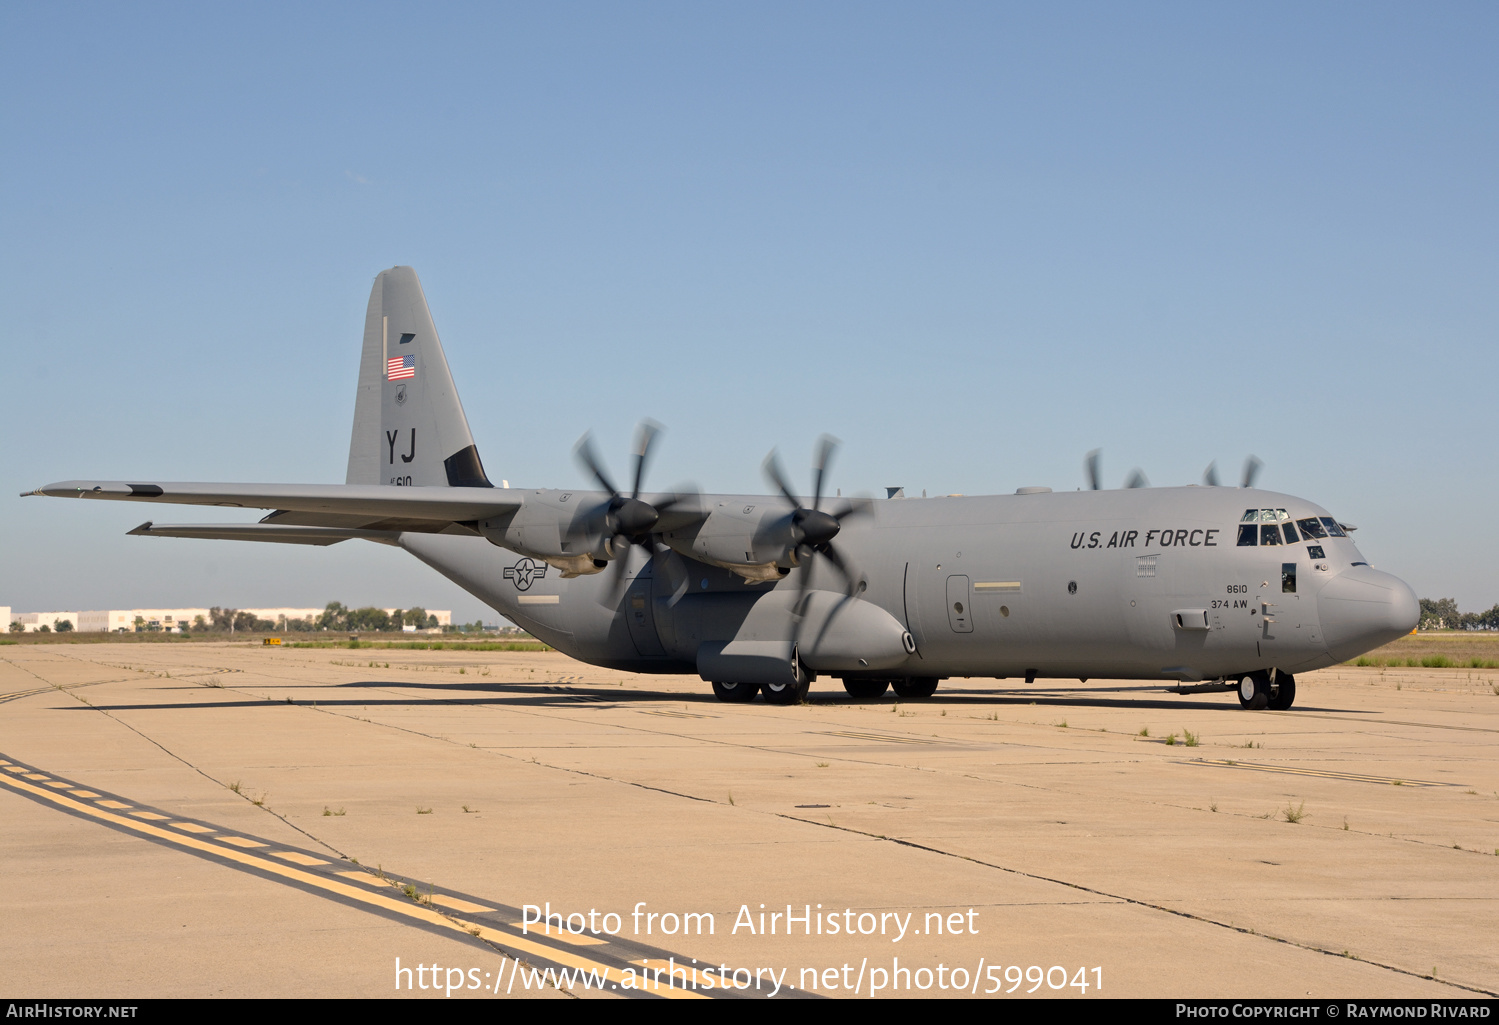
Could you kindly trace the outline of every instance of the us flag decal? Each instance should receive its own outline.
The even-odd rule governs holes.
[[[414,378],[415,374],[415,355],[405,355],[387,359],[387,380],[394,380]]]

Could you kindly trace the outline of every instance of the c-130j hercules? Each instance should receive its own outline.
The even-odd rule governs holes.
[[[577,451],[603,491],[494,488],[483,469],[416,273],[400,266],[378,274],[369,302],[345,485],[60,482],[31,494],[173,504],[238,506],[273,510],[256,524],[140,525],[131,534],[325,545],[362,538],[404,548],[546,643],[584,662],[641,673],[699,673],[724,701],[799,702],[818,674],[836,676],[856,698],[927,697],[948,677],[1109,678],[1174,681],[1179,689],[1236,689],[1245,708],[1287,709],[1295,698],[1295,674],[1344,661],[1410,632],[1418,621],[1418,600],[1405,582],[1370,567],[1336,519],[1304,499],[1252,489],[1253,464],[1240,488],[1209,486],[1099,490],[1096,461],[1090,460],[1091,490],[1059,493],[1031,487],[1006,496],[826,502],[823,485],[833,443],[820,445],[811,500],[796,495],[773,453],[764,466],[779,495],[642,494],[640,486],[655,426],[642,426],[629,495],[615,486],[585,437]]]

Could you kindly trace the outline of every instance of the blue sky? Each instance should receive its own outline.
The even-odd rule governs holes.
[[[1315,500],[1352,523],[1371,562],[1469,610],[1499,602],[1494,400],[1499,316],[1499,10],[1489,4],[1007,4],[87,5],[12,3],[1,6],[0,302],[7,314],[4,493],[70,477],[342,481],[363,313],[373,275],[398,262],[419,270],[489,475],[527,486],[581,486],[570,449],[587,428],[622,477],[634,424],[647,415],[667,425],[650,483],[761,492],[760,461],[776,445],[800,480],[820,433],[843,438],[832,486],[971,494],[1083,485],[1083,453],[1100,446],[1109,487],[1140,465],[1155,485],[1195,483],[1210,460],[1231,480],[1248,452],[1266,461],[1260,485]],[[143,518],[203,520],[209,513],[0,497],[0,602],[22,609],[179,605],[423,604],[477,619],[483,606],[401,553],[353,542],[322,550],[124,537]]]

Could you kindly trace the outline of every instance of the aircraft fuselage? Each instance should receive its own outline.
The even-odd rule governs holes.
[[[1021,677],[1207,680],[1273,668],[1291,674],[1336,664],[1410,632],[1419,616],[1417,599],[1403,581],[1372,569],[1348,536],[1308,537],[1295,521],[1334,522],[1324,509],[1298,498],[1255,489],[1193,487],[891,500],[871,503],[868,515],[847,520],[837,542],[859,586],[853,599],[842,593],[844,581],[817,565],[812,588],[835,624],[863,602],[909,633],[915,650],[867,666],[836,654],[819,661],[816,636],[802,637],[803,659],[811,670],[846,677]],[[566,578],[554,567],[472,537],[404,533],[401,544],[539,638],[582,661],[642,672],[700,672],[704,647],[745,641],[757,606],[786,608],[801,586],[799,567],[780,580],[756,584],[656,543],[652,557],[633,549],[626,585],[615,590],[610,573]],[[703,505],[763,510],[771,518],[790,512],[777,496],[703,496]],[[771,628],[747,639],[768,646],[791,641]],[[608,496],[571,493],[581,508]],[[1255,544],[1240,544],[1244,526],[1252,525]],[[880,631],[883,619],[868,618],[866,630]],[[1272,525],[1277,544],[1263,544]]]

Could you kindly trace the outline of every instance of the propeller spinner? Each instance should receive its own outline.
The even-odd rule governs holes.
[[[644,473],[654,441],[664,428],[652,420],[644,420],[638,428],[634,450],[634,470],[631,494],[627,497],[620,492],[605,469],[594,447],[591,433],[585,433],[575,448],[575,457],[612,497],[600,508],[603,540],[597,553],[604,557],[594,559],[599,569],[611,561],[615,564],[613,584],[616,595],[622,585],[631,545],[638,545],[653,553],[650,536],[662,513],[681,501],[681,496],[674,496],[654,505],[639,499]]]

